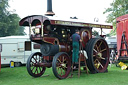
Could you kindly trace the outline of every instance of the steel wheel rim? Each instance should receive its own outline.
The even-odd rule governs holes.
[[[107,44],[104,40],[101,39],[99,40],[94,44],[93,49],[93,56],[92,54],[93,59],[91,60],[93,60],[93,64],[96,70],[97,68],[97,71],[102,72],[107,68],[109,59],[109,52]]]

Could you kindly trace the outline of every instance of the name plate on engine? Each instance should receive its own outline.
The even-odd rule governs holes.
[[[103,28],[112,29],[112,26],[110,25],[105,25],[95,24],[87,23],[77,22],[63,21],[55,20],[51,20],[51,24],[62,25],[72,26],[85,27],[90,27],[99,28]]]

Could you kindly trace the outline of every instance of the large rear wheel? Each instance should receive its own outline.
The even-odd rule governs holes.
[[[67,53],[64,52],[60,52],[56,54],[53,59],[52,66],[53,72],[55,76],[59,79],[63,79],[67,77],[69,75],[71,68],[71,60]]]
[[[93,38],[91,39],[90,39],[86,46],[86,49],[88,57],[87,64],[89,69],[91,73],[97,73],[106,72],[107,70],[107,69],[109,62],[109,51],[108,46],[105,40],[101,38]]]
[[[43,67],[38,64],[42,62],[42,54],[40,52],[36,52],[36,53],[31,54],[28,59],[27,62],[27,70],[30,75],[34,77],[39,77],[44,74],[44,73],[46,69],[46,67]]]

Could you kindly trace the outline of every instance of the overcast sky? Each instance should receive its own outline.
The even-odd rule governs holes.
[[[103,11],[105,11],[105,9],[109,7],[113,0],[52,0],[53,6],[53,11],[55,14],[55,16],[63,17],[67,18],[76,16],[77,17],[80,19],[94,20],[95,17],[99,18],[99,22],[105,21],[106,19],[106,15],[103,15]],[[19,16],[22,18],[29,15],[44,15],[46,13],[47,7],[47,0],[10,0],[9,5],[10,3],[11,10],[15,9]]]
[[[99,23],[105,23],[106,17],[107,16],[102,13],[104,12],[106,8],[110,7],[110,3],[114,2],[112,1],[114,0],[52,0],[52,5],[53,9],[52,7],[54,14],[55,12],[55,16],[66,18],[74,17],[75,15],[78,19],[82,19],[86,21],[84,22],[91,22],[89,21],[93,22],[95,17],[99,19]],[[44,15],[46,13],[47,9],[47,0],[10,0],[9,3],[9,4],[11,8],[10,10],[11,10],[15,9],[17,14],[22,18],[30,15]]]

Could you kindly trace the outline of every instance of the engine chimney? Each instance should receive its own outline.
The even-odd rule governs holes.
[[[52,11],[52,0],[47,0],[47,12],[44,14],[47,16],[52,16],[56,14]]]

